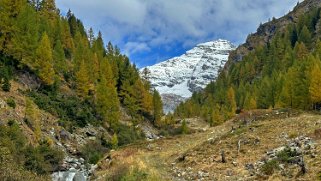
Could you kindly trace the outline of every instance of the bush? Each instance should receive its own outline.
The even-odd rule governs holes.
[[[277,154],[277,160],[282,163],[287,163],[291,162],[291,161],[295,156],[299,156],[299,155],[295,150],[293,151],[289,148],[288,147],[286,148],[282,151]]]
[[[13,77],[13,68],[11,64],[10,66],[10,61],[12,60],[9,60],[1,54],[0,55],[0,85],[3,91],[9,92],[11,87],[10,81]]]
[[[16,108],[16,104],[14,99],[12,98],[8,98],[6,102],[7,102],[8,106],[9,106],[14,109]]]
[[[261,170],[263,174],[264,173],[266,175],[271,175],[273,174],[275,169],[279,169],[279,166],[277,161],[276,160],[272,160],[267,162],[262,166]]]
[[[84,101],[79,98],[75,96],[71,96],[57,95],[57,94],[44,91],[45,92],[37,92],[33,91],[28,93],[29,96],[33,98],[33,100],[37,105],[40,109],[45,110],[65,121],[71,122],[75,125],[82,127],[86,126],[89,123],[96,124],[100,123],[95,115],[97,115],[93,107],[94,107],[88,100],[84,100]],[[67,131],[69,129],[66,127]]]
[[[25,156],[26,160],[24,165],[28,170],[36,172],[36,173],[41,175],[50,173],[57,170],[60,164],[64,157],[64,154],[59,150],[53,148],[47,143],[41,143],[40,145],[36,147],[28,146],[25,150]]]
[[[108,150],[106,147],[102,146],[101,142],[97,140],[98,141],[93,141],[89,142],[80,149],[81,153],[81,154],[85,159],[88,163],[95,164],[101,159]]]
[[[138,130],[137,130],[133,127],[128,126],[124,125],[118,125],[116,131],[117,132],[118,144],[120,146],[128,144],[133,143],[144,138],[144,137],[143,133]]]
[[[188,134],[189,133],[189,129],[185,120],[183,120],[181,127],[181,134]]]
[[[2,125],[0,127],[0,148],[6,148],[10,154],[12,164],[19,168],[28,170],[35,173],[43,175],[48,174],[57,169],[64,156],[62,152],[51,147],[46,142],[42,143],[38,146],[34,147],[29,145],[29,146],[26,145],[27,143],[25,136],[19,127],[19,125],[13,120],[8,121],[8,126]]]
[[[2,86],[1,86],[3,91],[8,92],[9,92],[11,88],[11,84],[9,79],[5,78],[3,84],[2,82]]]

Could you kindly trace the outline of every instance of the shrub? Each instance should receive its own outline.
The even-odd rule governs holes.
[[[97,115],[90,101],[86,100],[82,100],[75,96],[66,96],[53,93],[44,91],[42,92],[37,92],[33,91],[28,93],[29,96],[33,98],[33,100],[37,105],[40,109],[45,110],[65,121],[70,122],[77,126],[83,127],[87,125],[87,123],[98,124],[100,123],[95,115]],[[66,127],[67,131],[69,129]]]
[[[289,163],[294,157],[300,155],[294,150],[292,151],[291,149],[287,147],[288,148],[286,148],[277,154],[277,160],[282,163]]]
[[[188,134],[189,133],[189,129],[185,120],[183,120],[181,127],[181,134]]]
[[[11,85],[9,79],[5,78],[3,83],[2,84],[1,88],[2,88],[3,91],[8,92],[10,91],[11,87]]]
[[[112,148],[115,149],[118,147],[118,138],[116,133],[115,133],[112,138],[111,141]]]
[[[276,160],[272,160],[267,162],[261,167],[262,174],[263,173],[266,175],[271,175],[273,174],[275,169],[279,169],[279,166],[277,161]]]
[[[81,153],[81,154],[85,159],[88,162],[92,164],[96,164],[104,155],[107,151],[108,149],[103,146],[102,145],[100,141],[96,140],[97,141],[91,141],[89,142],[80,149]]]
[[[51,147],[46,142],[42,143],[38,146],[34,147],[30,145],[28,146],[26,145],[27,143],[25,136],[19,127],[19,125],[13,120],[8,121],[8,126],[2,125],[0,127],[0,148],[6,148],[10,155],[6,158],[10,158],[12,163],[18,170],[15,171],[23,173],[25,169],[31,171],[30,174],[33,172],[41,175],[48,174],[57,169],[61,162],[63,158],[63,154],[62,152]],[[8,167],[11,165],[7,165]]]
[[[40,175],[50,173],[57,170],[64,156],[62,152],[58,150],[53,148],[47,143],[41,143],[40,145],[36,147],[29,146],[24,150],[26,160],[24,165],[28,170],[33,171]]]
[[[9,106],[14,109],[16,108],[16,104],[14,99],[12,98],[8,98],[6,102],[7,102],[8,106]]]
[[[128,144],[135,142],[144,138],[144,135],[138,130],[137,130],[133,127],[128,126],[124,125],[118,125],[116,130],[118,141],[118,145],[120,146]]]

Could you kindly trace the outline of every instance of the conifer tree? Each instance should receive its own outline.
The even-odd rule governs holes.
[[[117,95],[116,89],[112,84],[108,84],[106,79],[105,77],[101,77],[100,81],[98,84],[96,92],[96,108],[98,112],[101,116],[103,120],[104,121],[114,128],[116,126],[117,126],[120,113],[119,106],[119,101]]]
[[[235,100],[235,96],[234,89],[231,87],[230,87],[227,92],[227,102],[229,103],[227,103],[229,107],[229,114],[230,116],[234,116],[236,111],[237,107]]]
[[[35,50],[37,49],[39,36],[38,38],[38,30],[37,15],[34,10],[33,8],[28,5],[24,5],[21,11],[16,18],[15,21],[14,27],[16,27],[16,31],[12,33],[10,49],[8,49],[8,53],[9,53],[16,59],[22,62],[22,64],[26,65],[30,68],[33,68],[34,64],[35,54]]]
[[[88,96],[89,88],[90,90],[89,80],[89,76],[86,68],[85,65],[84,61],[81,61],[79,68],[75,75],[76,77],[77,91],[79,96],[84,97]]]
[[[220,110],[220,106],[217,104],[216,104],[211,114],[210,121],[210,125],[212,126],[216,126],[220,124],[224,121],[222,116],[221,115]]]
[[[300,32],[298,39],[299,42],[303,42],[305,45],[309,47],[311,43],[312,39],[310,38],[312,37],[310,32],[308,28],[306,27],[308,26],[303,26],[302,30]]]
[[[60,40],[57,40],[57,41],[54,48],[53,55],[54,63],[54,67],[56,71],[62,73],[66,72],[68,67],[67,66],[65,60],[65,54],[63,49],[62,44]]]
[[[15,24],[15,19],[20,13],[26,3],[26,1],[20,0],[1,0],[0,3],[1,10],[0,13],[0,50],[6,52],[10,51],[10,49],[12,45],[11,39],[14,33],[17,32],[17,28]]]
[[[316,109],[316,105],[321,103],[321,90],[320,92],[321,86],[321,70],[319,65],[317,64],[315,64],[312,69],[312,70],[310,74],[310,82],[309,91],[311,100],[313,104],[314,109]]]
[[[157,90],[154,90],[153,95],[153,110],[154,120],[154,124],[159,126],[161,125],[161,121],[163,114],[163,109],[161,97]]]
[[[53,67],[53,60],[52,51],[49,38],[46,33],[44,33],[38,47],[36,51],[36,55],[37,59],[36,62],[36,66],[35,66],[38,73],[38,75],[45,85],[51,85],[54,83],[54,79],[55,73]]]

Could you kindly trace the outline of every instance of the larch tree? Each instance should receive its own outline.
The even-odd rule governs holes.
[[[76,79],[77,88],[77,92],[79,96],[84,97],[88,96],[89,88],[90,90],[89,79],[89,75],[85,65],[84,60],[82,60],[79,66],[79,70],[77,71],[75,75]]]
[[[227,92],[227,102],[229,109],[229,114],[230,116],[234,116],[236,111],[237,107],[235,99],[235,93],[233,88],[231,87],[230,87]]]
[[[314,65],[311,71],[310,76],[310,83],[309,90],[310,98],[313,104],[313,108],[316,109],[317,104],[320,104],[321,102],[321,90],[320,92],[321,86],[321,70],[319,65],[317,64],[315,65]]]
[[[54,83],[55,77],[54,79],[55,74],[53,66],[53,60],[52,49],[51,47],[49,38],[47,34],[45,33],[44,33],[38,47],[36,51],[36,55],[37,59],[36,60],[36,65],[35,67],[39,77],[43,82],[46,85],[51,85]]]

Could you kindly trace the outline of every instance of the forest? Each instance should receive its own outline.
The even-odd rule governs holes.
[[[160,116],[153,114],[161,109],[160,98],[156,96],[156,91],[152,90],[147,80],[140,79],[137,69],[126,56],[121,54],[119,49],[109,42],[106,47],[100,32],[96,36],[91,28],[87,31],[81,21],[69,10],[66,17],[62,16],[56,7],[54,0],[32,1],[16,0],[18,1],[2,0],[0,5],[2,9],[0,13],[0,31],[1,73],[0,77],[2,89],[6,91],[10,91],[10,80],[14,79],[15,72],[28,72],[34,75],[40,80],[37,91],[31,89],[28,95],[34,99],[38,106],[68,121],[77,120],[76,124],[83,127],[88,121],[103,124],[107,127],[116,128],[121,112],[120,107],[124,107],[135,123],[145,119],[153,121]],[[80,105],[84,106],[82,111],[70,110]]]

